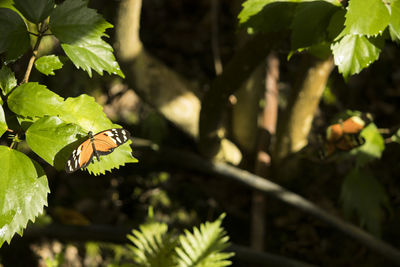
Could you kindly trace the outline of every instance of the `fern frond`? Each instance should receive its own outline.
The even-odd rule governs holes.
[[[135,266],[142,267],[170,267],[174,265],[173,258],[174,249],[176,245],[176,241],[171,235],[167,233],[169,227],[164,223],[150,222],[140,226],[140,231],[136,230],[132,230],[132,235],[127,235],[128,239],[134,244],[129,246],[133,253],[133,258],[135,262]]]
[[[179,236],[179,245],[175,248],[176,256],[177,266],[182,267],[196,266],[197,267],[222,267],[230,265],[232,263],[228,259],[234,255],[233,253],[220,252],[229,246],[229,238],[224,230],[221,226],[222,220],[225,216],[223,213],[215,222],[207,222],[200,225],[200,229],[196,227],[193,228],[193,233],[185,229],[185,234]]]

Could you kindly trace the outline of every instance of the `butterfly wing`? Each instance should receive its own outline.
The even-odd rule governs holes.
[[[94,153],[93,148],[91,144],[91,140],[89,139],[85,141],[74,150],[73,151],[71,155],[67,161],[65,169],[67,173],[71,173],[74,172],[79,169],[87,166],[91,161],[93,157]]]
[[[128,141],[130,137],[130,133],[126,130],[121,128],[117,128],[115,129],[111,129],[103,131],[98,133],[93,137],[94,141],[95,148],[99,155],[106,155],[110,153],[117,147],[123,144]]]

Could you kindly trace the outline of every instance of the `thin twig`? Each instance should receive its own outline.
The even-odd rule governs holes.
[[[42,23],[40,27],[39,33],[38,33],[36,42],[34,48],[32,52],[32,55],[30,59],[23,79],[21,83],[22,84],[27,83],[29,79],[33,66],[34,63],[37,58],[38,54],[38,50],[42,37],[43,39],[44,34],[47,30],[48,29],[48,25],[46,23]]]

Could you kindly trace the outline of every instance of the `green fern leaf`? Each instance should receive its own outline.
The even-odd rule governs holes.
[[[128,239],[134,244],[130,248],[133,253],[133,258],[135,262],[134,266],[143,267],[169,267],[174,266],[173,257],[174,249],[176,245],[176,241],[171,235],[167,233],[168,227],[165,223],[152,222],[140,225],[140,231],[136,230],[132,230],[132,235],[128,235]]]
[[[225,216],[223,213],[215,222],[208,222],[200,225],[200,229],[196,227],[193,228],[193,234],[189,231],[185,230],[185,234],[179,237],[179,245],[175,250],[177,255],[176,256],[177,266],[184,267],[188,266],[205,267],[222,267],[231,265],[231,263],[228,259],[233,256],[233,253],[220,252],[229,246],[229,238],[224,230],[221,226],[222,220]]]

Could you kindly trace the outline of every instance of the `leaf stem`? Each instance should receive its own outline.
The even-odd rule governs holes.
[[[13,139],[13,140],[10,146],[10,149],[15,149],[13,148],[17,146],[16,145],[20,142],[18,135],[18,132]]]
[[[28,66],[21,84],[27,83],[29,79],[30,74],[32,70],[33,66],[34,63],[37,58],[38,54],[38,50],[42,37],[46,35],[44,33],[48,30],[48,26],[46,23],[42,23],[40,27],[40,29],[37,35],[33,33],[30,34],[32,34],[38,37],[37,38],[32,54],[32,55],[29,61]]]

